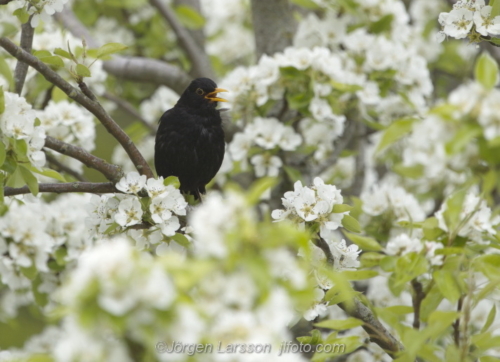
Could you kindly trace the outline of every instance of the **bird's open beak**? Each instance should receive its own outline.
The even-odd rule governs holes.
[[[217,88],[212,92],[208,93],[205,97],[207,99],[212,100],[210,101],[225,102],[229,102],[225,99],[217,97],[217,93],[222,92],[228,92],[228,90],[221,88]]]

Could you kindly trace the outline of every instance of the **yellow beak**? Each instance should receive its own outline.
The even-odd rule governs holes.
[[[217,93],[222,92],[228,92],[228,90],[221,88],[217,88],[212,92],[209,93],[204,97],[212,101],[225,102],[229,102],[225,99],[217,97]]]

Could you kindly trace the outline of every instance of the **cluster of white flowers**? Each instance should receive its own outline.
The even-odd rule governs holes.
[[[26,101],[23,97],[21,97],[14,93],[4,92],[5,107],[4,111],[0,116],[0,128],[2,135],[2,141],[8,150],[10,145],[13,148],[16,141],[25,141],[27,148],[27,154],[22,156],[27,156],[33,166],[40,168],[45,165],[45,155],[42,149],[45,143],[45,129],[41,126],[35,126],[36,113]]]
[[[39,119],[43,127],[48,135],[64,142],[81,147],[91,152],[95,147],[95,137],[96,135],[94,122],[92,114],[91,114],[76,103],[64,100],[59,102],[50,101],[46,108],[43,110],[36,111],[36,115]],[[75,170],[82,171],[82,163],[53,152],[54,157],[67,164]]]
[[[435,254],[436,250],[443,248],[443,244],[431,241],[423,241],[419,238],[415,237],[410,237],[407,233],[403,233],[390,239],[386,246],[385,250],[388,255],[401,256],[412,252],[419,253],[423,251],[431,265],[442,265],[443,259],[443,255]]]
[[[418,180],[410,181],[418,187],[419,192],[429,192],[434,186],[444,183],[451,185],[459,185],[465,181],[470,171],[470,162],[477,159],[479,151],[478,142],[468,142],[462,145],[460,139],[454,140],[463,131],[464,125],[463,119],[469,119],[477,120],[477,124],[482,127],[482,133],[486,140],[491,141],[500,137],[500,108],[497,100],[500,95],[500,91],[497,87],[489,90],[477,82],[469,82],[450,92],[447,102],[448,106],[447,110],[441,111],[438,106],[437,110],[430,113],[421,120],[414,122],[411,134],[405,139],[405,145],[402,155],[402,165],[409,168],[422,168],[422,175]],[[461,145],[457,152],[451,146],[455,143]]]
[[[268,118],[256,117],[253,121],[246,126],[243,132],[236,133],[228,149],[232,160],[242,162],[243,170],[247,164],[247,157],[252,146],[256,145],[266,151],[258,154],[251,157],[250,161],[253,165],[257,177],[270,176],[277,176],[283,163],[279,157],[267,151],[275,150],[278,146],[281,150],[288,151],[294,151],[301,143],[301,136],[295,132],[292,127],[286,126],[280,122],[275,118]]]
[[[135,41],[133,33],[122,25],[115,19],[110,17],[100,16],[97,20],[91,30],[92,35],[99,44],[116,43],[120,43],[128,46],[133,45]]]
[[[488,140],[492,140],[500,136],[500,115],[496,112],[499,108],[497,100],[500,95],[500,89],[496,88],[489,90],[486,89],[477,82],[470,82],[460,86],[451,93],[448,100],[450,104],[456,107],[456,111],[454,115],[457,119],[469,115],[476,117],[478,122],[483,128],[483,135]]]
[[[249,62],[254,53],[254,40],[251,28],[246,25],[251,21],[250,16],[250,3],[246,0],[233,0],[229,2],[224,0],[201,0],[201,9],[206,22],[204,29],[207,39],[206,52],[213,56],[219,57],[219,60],[225,64],[233,64],[236,62]],[[244,48],[240,44],[245,44]]]
[[[208,257],[223,258],[227,256],[229,252],[226,242],[227,233],[236,228],[239,219],[256,220],[256,216],[252,210],[241,195],[233,192],[228,192],[225,198],[219,193],[214,192],[209,194],[204,200],[204,204],[195,209],[190,216],[189,223],[193,231],[194,245],[193,252],[199,257]]]
[[[500,35],[500,16],[492,16],[492,7],[485,4],[485,0],[459,0],[453,5],[453,9],[449,12],[444,12],[439,15],[439,23],[443,28],[439,35],[439,40],[443,40],[448,36],[458,39],[468,37],[473,27],[476,32],[483,36]]]
[[[332,239],[334,233],[342,224],[342,218],[350,212],[333,212],[334,206],[342,204],[343,198],[340,191],[335,186],[326,184],[319,177],[315,177],[312,187],[303,186],[301,182],[297,181],[294,185],[294,191],[285,192],[282,202],[285,209],[277,209],[272,212],[272,218],[276,221],[290,220],[300,225],[304,225],[307,221],[319,224],[320,228],[320,236],[328,240]]]
[[[11,316],[15,314],[18,307],[33,302],[33,291],[28,287],[31,283],[28,277],[39,276],[42,282],[36,288],[37,293],[49,294],[54,291],[58,283],[59,268],[78,259],[80,253],[91,244],[81,221],[85,216],[84,206],[88,201],[87,195],[67,194],[50,203],[45,203],[33,198],[33,202],[23,203],[15,199],[9,202],[9,211],[0,220],[0,274],[2,283],[7,287],[0,299],[1,308],[0,319],[5,312]],[[53,270],[50,259],[54,260],[57,265]],[[30,269],[30,273],[25,272]]]
[[[364,191],[361,196],[363,203],[363,211],[370,216],[378,216],[390,211],[393,213],[397,221],[408,221],[415,222],[424,220],[426,215],[423,209],[413,195],[407,192],[401,187],[396,185],[391,182],[382,182],[381,184],[372,186],[368,191]]]
[[[500,215],[493,215],[491,210],[487,205],[485,200],[476,195],[472,192],[469,192],[465,197],[460,214],[460,222],[458,226],[457,234],[479,243],[487,243],[486,238],[487,235],[496,235],[497,231],[495,227],[500,224]],[[450,229],[446,222],[444,215],[448,207],[447,202],[443,202],[442,206],[435,214],[441,229],[447,231],[455,231]]]
[[[126,228],[142,222],[144,213],[148,212],[156,226],[151,231],[159,229],[166,236],[173,236],[180,227],[178,215],[186,215],[187,203],[178,189],[171,185],[165,185],[162,176],[158,179],[147,179],[136,172],[130,172],[116,184],[116,188],[126,194],[108,194],[100,196],[93,196],[88,209],[89,216],[86,220],[87,227],[92,235],[102,235],[109,231],[109,227],[117,227]],[[142,190],[146,190],[150,198],[147,210],[143,208],[138,195]]]

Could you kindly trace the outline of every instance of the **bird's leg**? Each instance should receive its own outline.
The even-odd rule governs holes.
[[[195,196],[198,200],[199,198],[200,203],[203,203],[202,196],[199,190],[197,188],[195,192]]]

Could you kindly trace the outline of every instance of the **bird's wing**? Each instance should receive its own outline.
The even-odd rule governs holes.
[[[155,166],[159,176],[167,177],[173,175],[179,177],[184,186],[189,187],[189,180],[196,178],[196,172],[199,162],[197,151],[195,146],[197,138],[196,134],[196,130],[189,118],[174,108],[164,113],[160,120],[160,123],[156,137],[155,150]]]

